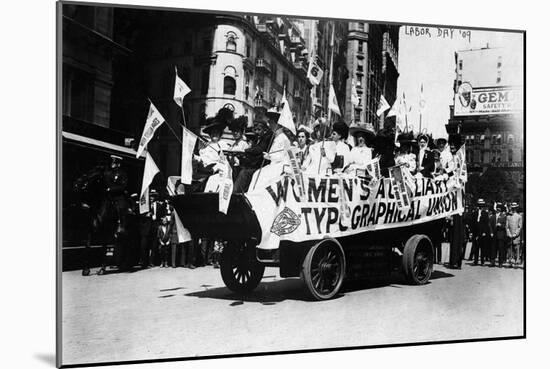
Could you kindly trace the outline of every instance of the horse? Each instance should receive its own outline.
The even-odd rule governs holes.
[[[97,236],[101,240],[102,250],[101,266],[97,274],[101,275],[105,273],[108,257],[117,253],[118,265],[124,260],[123,256],[128,235],[127,228],[129,207],[129,202],[124,194],[118,195],[112,195],[108,192],[105,177],[106,169],[99,164],[73,182],[73,191],[76,196],[76,200],[83,215],[85,229],[87,234],[84,255],[84,263],[82,271],[82,276],[88,276],[90,272],[91,244],[93,236]],[[107,245],[110,241],[114,243],[114,251],[108,250]]]

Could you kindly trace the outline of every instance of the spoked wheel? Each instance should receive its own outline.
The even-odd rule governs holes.
[[[431,276],[433,269],[433,263],[434,253],[431,241],[426,235],[414,235],[406,243],[403,255],[403,269],[408,282],[415,285],[421,285],[427,283]]]
[[[255,252],[255,248],[244,243],[240,243],[228,244],[223,250],[221,255],[220,264],[221,276],[226,286],[231,290],[238,293],[249,293],[259,285],[264,273],[265,267],[256,260]]]
[[[310,248],[303,262],[302,269],[302,277],[311,296],[317,300],[326,300],[331,298],[337,294],[343,282],[345,271],[345,258],[343,250],[341,246],[337,241],[330,239],[321,242]]]

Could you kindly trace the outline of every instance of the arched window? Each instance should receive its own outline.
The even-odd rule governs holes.
[[[236,41],[237,37],[235,33],[233,32],[228,32],[226,35],[226,50],[229,51],[236,52],[237,48],[237,44]]]
[[[229,76],[225,76],[227,77],[224,77],[224,94],[235,95],[236,89],[236,82],[234,78]]]

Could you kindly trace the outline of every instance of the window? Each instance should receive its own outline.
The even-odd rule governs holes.
[[[272,66],[272,77],[275,82],[277,82],[278,74],[278,68],[276,63],[273,63]]]
[[[496,143],[497,145],[501,145],[502,143],[502,135],[500,134],[498,134],[496,138]]]
[[[363,22],[359,22],[358,25],[358,30],[363,31],[364,31],[364,24]]]
[[[234,112],[235,110],[235,109],[234,105],[230,104],[231,103],[226,103],[223,107],[228,109]]]
[[[502,66],[502,56],[498,56],[497,64],[497,68],[501,68]]]
[[[357,73],[363,73],[363,65],[359,64],[357,66]]]
[[[464,61],[460,60],[458,65],[458,69],[461,70],[463,69],[463,62]]]
[[[246,57],[249,58],[251,57],[251,47],[250,42],[248,39],[246,42]]]
[[[235,95],[236,89],[236,82],[234,78],[229,76],[225,76],[227,77],[224,77],[224,94]]]
[[[514,136],[511,134],[509,134],[508,137],[508,143],[509,145],[513,145],[514,143]]]
[[[497,71],[497,76],[496,83],[500,83],[501,81],[501,71],[499,71],[501,70]]]
[[[513,151],[514,150],[510,149],[508,151],[508,162],[513,162]]]
[[[492,135],[491,144],[496,144],[496,140],[497,136],[496,135]]]
[[[479,144],[481,139],[479,135],[475,135],[475,143],[478,144]]]
[[[228,32],[226,35],[226,49],[227,51],[236,52],[237,48],[237,44],[236,41],[237,37],[235,33],[233,32]]]
[[[356,50],[360,53],[363,53],[363,43],[362,41],[358,41],[358,50]]]

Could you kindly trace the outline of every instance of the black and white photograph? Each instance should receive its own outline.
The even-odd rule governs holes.
[[[63,367],[315,352],[348,349],[525,339],[526,335],[526,192],[525,29],[491,29],[484,25],[429,25],[391,21],[391,11],[383,22],[358,12],[355,19],[216,10],[154,7],[61,1],[57,3],[57,192],[57,365]]]

